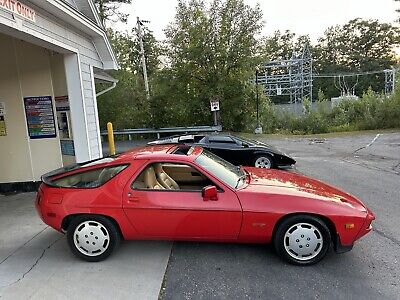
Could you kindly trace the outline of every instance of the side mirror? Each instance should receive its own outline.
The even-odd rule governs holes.
[[[249,145],[246,143],[242,143],[242,146],[245,148],[249,148]]]
[[[218,192],[216,186],[207,186],[202,189],[202,196],[204,201],[217,201],[218,199]]]

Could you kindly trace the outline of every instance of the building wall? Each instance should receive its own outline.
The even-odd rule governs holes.
[[[51,170],[62,166],[60,146],[58,135],[54,138],[39,139],[35,140],[29,139],[23,101],[23,97],[34,96],[50,96],[54,99],[50,61],[50,52],[43,48],[0,34],[0,102],[5,102],[6,108],[5,120],[7,129],[7,136],[0,136],[0,183],[7,182],[38,181],[41,175]],[[54,101],[53,108],[55,113]]]
[[[98,133],[100,131],[96,111],[97,103],[93,86],[93,76],[91,71],[92,67],[103,69],[103,65],[102,60],[91,38],[67,24],[61,22],[52,15],[28,1],[20,1],[24,2],[36,11],[36,21],[35,23],[24,20],[14,20],[12,14],[6,11],[0,10],[0,25],[4,24],[10,28],[29,33],[31,35],[43,40],[51,40],[54,45],[67,48],[74,52],[78,53],[82,81],[84,104],[86,115],[86,123],[84,126],[87,133],[89,144],[88,155],[86,159],[94,159],[101,156],[101,140]],[[78,162],[83,160],[79,157],[77,157]]]

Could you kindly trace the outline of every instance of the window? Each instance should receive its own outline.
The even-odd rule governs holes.
[[[240,168],[235,166],[219,157],[203,149],[203,152],[197,157],[195,161],[201,166],[227,184],[233,188],[236,188],[241,185],[245,182],[245,173]]]
[[[211,185],[215,185],[213,182],[194,168],[188,165],[175,163],[164,162],[162,163],[154,163],[147,166],[135,180],[132,185],[132,189],[169,190],[192,191],[201,191],[206,186]]]
[[[212,143],[217,143],[232,144],[236,144],[236,143],[231,137],[227,136],[210,136],[209,138],[209,142]]]
[[[73,174],[74,175],[68,175],[58,179],[51,181],[51,185],[59,187],[70,188],[95,188],[100,186],[110,180],[122,171],[128,166],[126,165],[119,165],[117,166],[107,167],[94,169]]]

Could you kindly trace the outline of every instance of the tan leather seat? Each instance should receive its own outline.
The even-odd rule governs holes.
[[[146,186],[146,188],[151,189],[165,189],[157,180],[153,167],[148,167],[144,172],[144,182]]]
[[[154,166],[156,175],[159,182],[165,189],[175,190],[179,190],[180,189],[178,184],[176,183],[174,179],[173,179],[164,171],[161,163],[155,163]]]

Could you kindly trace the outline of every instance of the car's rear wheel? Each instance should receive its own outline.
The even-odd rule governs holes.
[[[330,247],[331,241],[331,235],[328,227],[321,219],[313,216],[303,215],[297,215],[288,218],[281,223],[275,232],[274,241],[274,245],[277,252],[281,257],[292,264],[303,265],[311,265],[320,261],[327,253]]]
[[[68,227],[67,234],[67,238],[70,249],[76,256],[90,262],[97,262],[106,259],[120,243],[120,234],[118,229],[111,220],[103,216],[93,215],[83,215],[74,218]]]
[[[274,163],[273,159],[270,155],[266,154],[265,154],[257,156],[254,160],[254,166],[257,168],[264,168],[269,169],[274,167]]]

